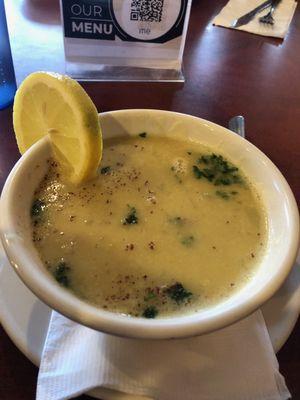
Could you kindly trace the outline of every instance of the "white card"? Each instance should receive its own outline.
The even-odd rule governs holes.
[[[90,69],[96,71],[98,66],[137,67],[159,69],[181,70],[183,52],[192,0],[61,0],[61,7],[64,30],[64,39],[66,62],[82,64],[82,68]],[[101,74],[101,68],[97,69]]]

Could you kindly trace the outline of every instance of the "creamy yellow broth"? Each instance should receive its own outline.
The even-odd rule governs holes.
[[[255,189],[241,171],[206,147],[185,141],[156,137],[142,133],[133,138],[108,140],[104,144],[103,158],[98,177],[78,188],[61,180],[59,169],[55,162],[49,160],[49,171],[35,193],[31,212],[33,229],[33,239],[46,267],[59,282],[81,298],[98,306],[112,311],[149,318],[194,312],[222,301],[245,285],[257,268],[264,253],[266,241],[266,220],[262,203]]]

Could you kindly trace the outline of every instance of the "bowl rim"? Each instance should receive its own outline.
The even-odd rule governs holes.
[[[12,245],[9,236],[12,232],[16,232],[14,216],[9,214],[9,206],[15,186],[16,176],[26,163],[38,156],[44,146],[49,146],[48,138],[43,138],[29,149],[19,160],[13,168],[6,181],[1,195],[1,228],[0,233],[3,246],[10,262],[21,279],[35,295],[52,308],[69,318],[94,329],[121,336],[137,338],[154,339],[165,339],[189,337],[211,332],[225,327],[247,316],[256,310],[278,290],[290,271],[296,258],[299,241],[299,217],[297,205],[290,187],[281,173],[268,157],[247,140],[247,144],[254,152],[265,159],[281,183],[287,195],[287,208],[292,216],[291,221],[291,231],[295,233],[290,236],[290,245],[286,252],[284,262],[280,270],[261,291],[247,301],[232,308],[223,313],[203,319],[197,317],[198,313],[192,314],[193,318],[186,316],[163,318],[155,320],[149,320],[142,318],[134,318],[103,310],[89,304],[72,295],[62,288],[52,279],[48,273],[38,276],[30,273],[30,257],[24,261],[27,249]],[[235,138],[234,141],[245,141],[241,138],[227,129],[204,119],[185,114],[170,111],[141,109],[132,109],[130,110],[120,110],[102,113],[101,118],[110,115],[114,116],[122,114],[150,113],[154,116],[160,114],[167,114],[181,118],[192,118],[209,127],[223,131]],[[3,227],[9,227],[9,231]]]

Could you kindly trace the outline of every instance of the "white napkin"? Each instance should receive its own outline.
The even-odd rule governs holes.
[[[259,18],[267,13],[269,9],[264,10],[255,16],[253,20],[247,24],[242,26],[237,29],[260,35],[280,38],[284,38],[287,32],[295,11],[297,4],[297,2],[293,0],[282,0],[280,4],[277,7],[273,15],[275,21],[274,25],[263,24],[259,22]],[[213,20],[213,24],[229,28],[231,28],[232,22],[255,8],[263,2],[263,0],[230,0],[221,11]]]
[[[158,400],[282,400],[290,398],[290,394],[278,369],[278,363],[261,312],[257,311],[249,317],[223,330],[195,338],[176,340],[139,340],[119,338],[100,333],[75,323],[53,311],[42,357],[37,386],[37,400],[57,400],[68,399],[98,387],[103,400],[114,399],[136,399],[136,395]],[[109,388],[119,392],[112,392]]]

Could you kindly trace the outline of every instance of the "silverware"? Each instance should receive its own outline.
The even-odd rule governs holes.
[[[268,0],[266,1],[254,9],[244,15],[233,21],[231,27],[233,28],[237,28],[244,25],[248,24],[255,16],[258,13],[267,8],[271,6],[272,2],[272,0]]]
[[[229,120],[229,125],[228,125],[230,130],[242,137],[245,138],[245,121],[243,116],[235,116]]]
[[[274,0],[273,2],[272,0],[271,8],[269,12],[265,15],[259,18],[259,20],[261,23],[273,25],[274,23],[274,21],[273,14],[276,8],[281,1],[282,0]]]

